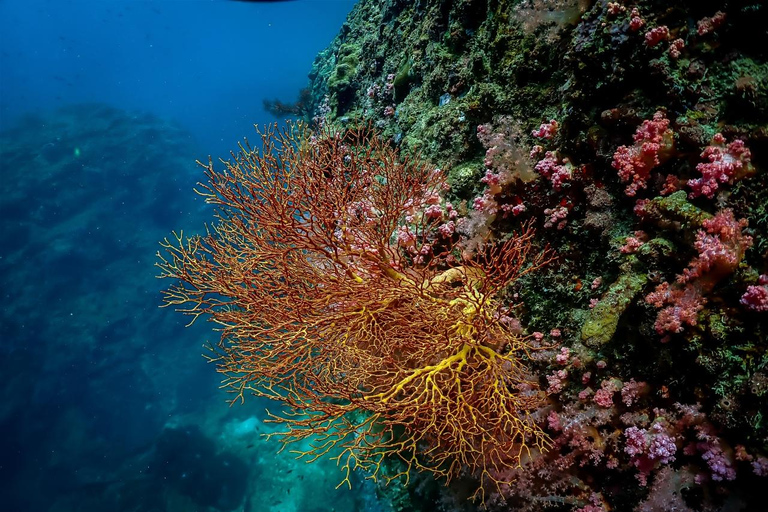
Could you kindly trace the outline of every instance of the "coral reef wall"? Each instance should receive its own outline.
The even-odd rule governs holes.
[[[706,510],[755,510],[754,492],[768,476],[768,339],[768,5],[756,0],[717,1],[457,0],[360,0],[331,46],[317,57],[310,75],[314,115],[340,125],[370,122],[405,153],[417,153],[449,173],[450,197],[463,218],[457,225],[466,242],[466,255],[528,221],[537,225],[537,244],[550,246],[559,254],[556,263],[516,284],[509,294],[524,303],[515,313],[538,340],[555,348],[541,351],[532,362],[549,399],[539,415],[556,447],[518,468],[498,469],[516,484],[490,490],[483,506],[498,510]],[[390,497],[404,509],[439,498],[444,510],[467,507],[455,482],[446,490],[421,486]]]

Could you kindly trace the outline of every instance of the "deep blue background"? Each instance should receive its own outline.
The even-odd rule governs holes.
[[[208,152],[227,154],[233,143],[251,132],[252,125],[272,119],[262,109],[263,98],[293,101],[305,85],[315,55],[327,46],[338,31],[355,0],[299,0],[283,2],[246,2],[222,0],[168,0],[162,1],[122,0],[77,1],[59,0],[1,0],[0,5],[0,130],[10,127],[21,114],[81,102],[105,102],[121,108],[146,110],[182,123]]]

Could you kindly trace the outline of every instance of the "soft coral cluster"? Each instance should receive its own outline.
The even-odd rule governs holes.
[[[617,170],[620,178],[624,182],[629,182],[624,192],[629,196],[635,196],[640,189],[646,188],[651,171],[665,161],[670,155],[674,147],[674,135],[669,125],[669,121],[661,111],[655,113],[652,120],[645,120],[637,130],[634,136],[635,145],[631,146],[620,146],[614,154],[612,166]]]
[[[553,151],[547,151],[542,159],[535,165],[535,169],[538,173],[551,182],[552,186],[555,191],[559,191],[564,185],[569,182],[573,174],[573,166],[567,158],[559,158],[557,152]]]
[[[750,285],[740,300],[741,304],[745,306],[748,309],[759,312],[768,312],[768,275],[761,275],[759,279],[758,285]]]
[[[477,137],[486,150],[484,162],[487,172],[494,175],[501,186],[509,184],[519,179],[525,182],[531,181],[535,176],[532,171],[532,166],[529,158],[521,143],[522,132],[518,123],[510,117],[502,116],[493,124],[485,124],[477,126]],[[493,194],[500,193],[500,189],[492,192]]]
[[[674,132],[670,126],[670,120],[666,118],[662,111],[655,113],[652,119],[643,122],[634,135],[635,144],[631,146],[620,146],[613,156],[612,166],[616,169],[622,182],[629,182],[625,190],[627,195],[633,197],[639,190],[647,188],[652,171],[673,156],[675,148],[675,139]],[[698,163],[695,169],[702,175],[697,178],[681,179],[673,174],[667,176],[662,195],[677,190],[683,183],[691,189],[690,198],[703,196],[711,200],[722,184],[731,184],[753,173],[754,169],[751,163],[752,155],[750,150],[742,139],[736,139],[728,143],[722,133],[717,133],[710,143],[699,156],[705,161]],[[676,42],[669,48],[679,54],[682,44]]]
[[[657,286],[656,290],[646,296],[646,302],[660,308],[665,307],[657,316],[655,328],[659,334],[678,333],[682,331],[685,325],[696,326],[698,312],[702,309],[706,301],[706,295],[725,277],[731,274],[738,266],[752,242],[751,237],[742,233],[747,224],[745,219],[736,220],[732,211],[727,208],[703,222],[702,229],[697,232],[695,245],[698,255],[678,277],[675,284],[664,282]]]
[[[696,169],[703,175],[699,178],[690,179],[687,184],[691,189],[690,197],[702,196],[711,199],[721,184],[731,184],[751,171],[751,153],[742,140],[737,139],[726,145],[724,136],[718,132],[714,137],[710,145],[702,152],[701,157],[708,160],[697,165]]]
[[[530,460],[521,467],[501,469],[505,481],[514,481],[513,485],[504,484],[492,491],[486,504],[492,510],[524,509],[530,501],[545,500],[555,503],[568,503],[578,510],[630,510],[620,508],[621,493],[606,492],[589,477],[598,470],[604,479],[613,480],[623,474],[631,476],[642,488],[654,481],[646,500],[637,510],[667,510],[652,507],[665,496],[683,488],[700,487],[732,480],[742,471],[759,476],[763,474],[765,456],[749,454],[740,446],[742,457],[736,457],[721,433],[702,411],[700,404],[684,404],[671,400],[665,388],[656,389],[648,383],[618,378],[605,364],[586,363],[572,352],[561,347],[559,351],[551,351],[552,359],[560,369],[552,376],[558,387],[552,402],[542,408],[540,416],[544,418],[554,445],[548,453],[533,453]],[[598,382],[599,390],[593,394],[591,387]],[[620,390],[622,400],[613,400]],[[678,496],[677,502],[682,507],[684,500]],[[663,481],[672,482],[669,486],[662,485]]]
[[[732,273],[743,258],[745,251],[752,245],[752,238],[742,232],[748,225],[746,219],[736,220],[731,209],[720,210],[714,217],[703,222],[703,230],[697,231],[695,246],[699,254],[678,278],[678,282],[683,283],[695,280],[706,280],[706,288],[710,289],[724,277]]]
[[[660,465],[668,465],[675,461],[675,456],[678,449],[674,435],[670,435],[664,421],[655,421],[650,428],[640,428],[634,425],[624,430],[624,435],[626,439],[624,450],[631,458],[631,462],[639,471],[637,478],[642,486],[647,485],[647,476]]]
[[[526,205],[514,191],[517,182],[526,183],[535,179],[536,175],[533,171],[533,163],[521,141],[523,134],[519,122],[508,116],[501,116],[493,123],[482,124],[477,127],[477,138],[486,150],[484,161],[485,171],[480,181],[485,185],[483,193],[472,201],[472,209],[467,216],[456,222],[456,229],[465,236],[467,241],[464,245],[466,254],[472,254],[484,241],[489,235],[489,227],[500,213],[502,217],[511,214],[517,216],[526,211]]]

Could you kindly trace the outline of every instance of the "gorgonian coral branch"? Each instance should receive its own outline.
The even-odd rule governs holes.
[[[219,172],[210,161],[205,166],[209,182],[198,190],[208,203],[218,206],[217,221],[204,236],[166,240],[159,265],[165,277],[176,281],[166,292],[165,303],[193,316],[206,315],[217,324],[222,336],[211,356],[235,400],[242,400],[247,392],[284,403],[284,412],[270,418],[286,427],[280,434],[284,443],[308,439],[312,448],[298,453],[311,459],[332,453],[346,471],[361,467],[376,476],[385,457],[401,457],[406,477],[411,469],[427,470],[450,479],[467,470],[486,482],[503,467],[520,464],[523,455],[546,449],[549,440],[530,415],[543,402],[535,381],[529,376],[522,358],[529,349],[528,340],[510,327],[499,294],[522,275],[543,265],[549,258],[548,252],[534,252],[531,228],[479,253],[473,261],[457,262],[456,237],[445,236],[443,210],[435,207],[445,186],[442,174],[416,158],[404,158],[368,129],[339,132],[329,129],[313,136],[301,125],[289,125],[286,130],[262,132],[262,149],[242,145],[240,153]]]

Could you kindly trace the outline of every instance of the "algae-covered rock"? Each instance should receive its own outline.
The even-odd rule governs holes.
[[[592,348],[598,348],[611,340],[616,331],[622,315],[632,301],[643,288],[648,280],[646,274],[634,273],[624,273],[612,284],[597,304],[591,311],[584,324],[581,331],[581,340],[588,346]]]
[[[633,3],[581,0],[360,0],[334,43],[316,60],[311,83],[315,105],[327,94],[334,108],[331,123],[361,119],[372,124],[405,154],[417,153],[448,174],[451,189],[444,194],[467,219],[456,219],[457,233],[475,244],[465,255],[478,257],[527,223],[537,228],[529,250],[549,247],[557,257],[550,265],[524,276],[506,291],[511,314],[532,334],[559,347],[528,355],[538,366],[532,378],[548,391],[552,407],[538,413],[549,421],[560,444],[533,464],[546,480],[519,469],[509,472],[523,483],[505,488],[488,509],[540,510],[556,502],[565,511],[593,506],[605,510],[640,510],[664,474],[660,465],[691,482],[691,499],[679,508],[719,510],[728,499],[748,501],[752,471],[745,459],[766,460],[768,426],[760,412],[768,407],[765,379],[766,358],[765,313],[746,309],[740,298],[768,269],[768,178],[765,171],[768,152],[768,5],[752,0],[725,3],[641,1]],[[683,409],[724,449],[742,444],[746,451],[734,481],[715,476],[700,454],[678,454],[675,466],[629,456],[624,445],[629,426],[651,433],[654,410],[681,420]],[[697,319],[676,331],[660,333],[655,324],[659,315],[673,315],[687,300]],[[706,282],[686,280],[693,267],[702,272],[735,257],[739,267]],[[645,184],[629,197],[616,155],[625,155]],[[699,446],[693,429],[671,421],[664,426],[677,445]],[[705,172],[720,185],[714,197],[690,196],[692,180],[702,180]],[[538,180],[510,180],[511,154],[521,156]],[[667,152],[659,159],[652,131],[654,117],[666,119]],[[705,221],[732,210],[734,222],[719,231],[706,229]],[[654,391],[636,401],[630,384],[618,399],[618,386],[634,381]],[[465,482],[451,482],[444,493],[455,510]],[[751,171],[732,181],[728,164],[748,163]],[[670,289],[660,306],[643,298]],[[551,412],[563,416],[570,429],[558,430]],[[686,468],[704,473],[695,486]],[[716,133],[726,142],[708,150]],[[555,497],[549,504],[535,502],[544,495]],[[742,148],[739,154],[728,154],[731,143]],[[712,172],[723,164],[725,173]]]
[[[683,227],[691,229],[699,229],[702,225],[703,221],[712,218],[711,214],[696,206],[687,199],[688,195],[685,191],[681,190],[667,196],[659,196],[649,201],[644,205],[643,210],[644,214],[663,226],[668,225],[673,222],[681,223]]]
[[[360,49],[358,46],[350,44],[343,44],[339,50],[335,67],[332,70],[327,83],[327,88],[334,110],[337,115],[343,114],[348,108],[353,99],[357,87],[356,78],[358,70]]]

